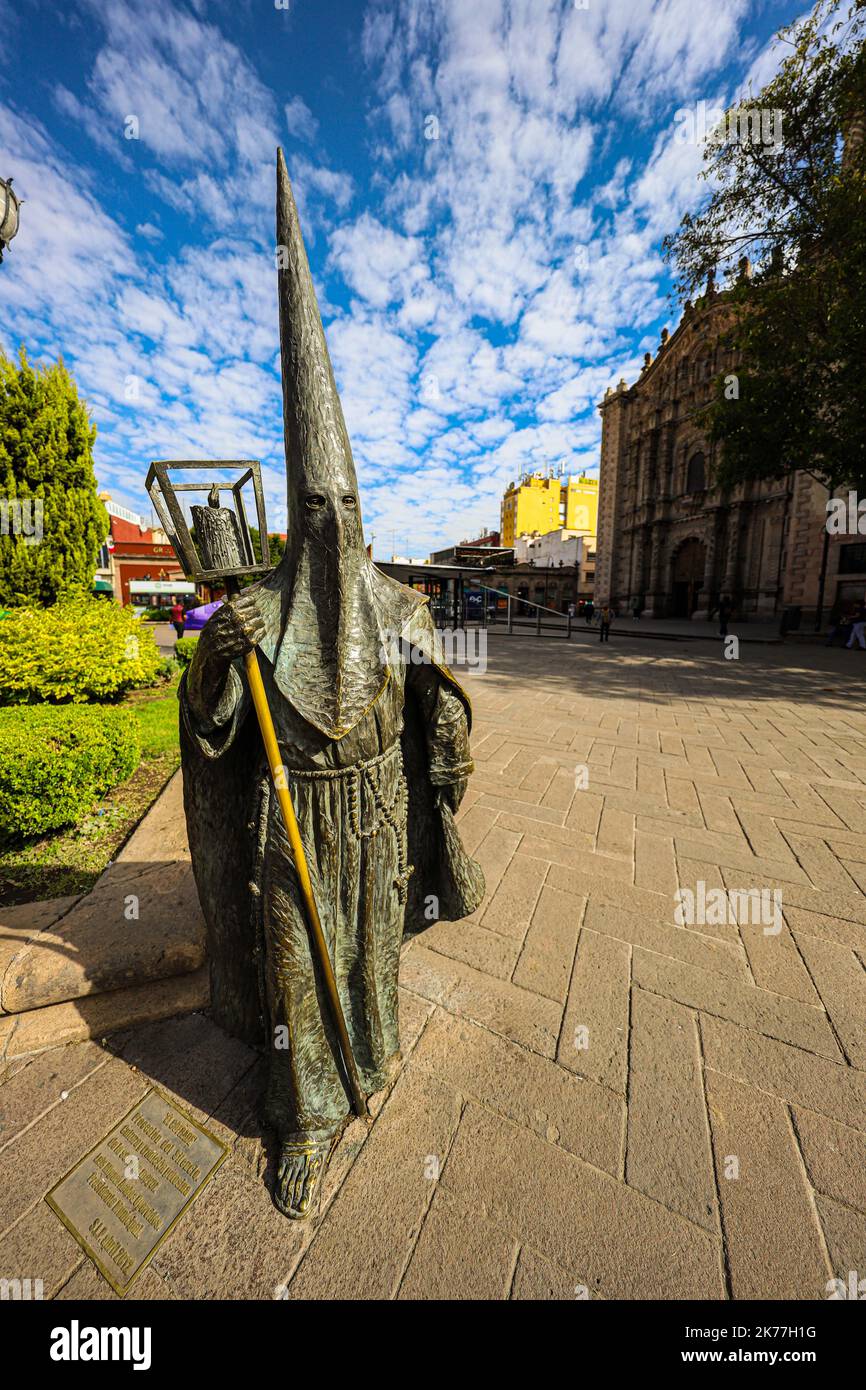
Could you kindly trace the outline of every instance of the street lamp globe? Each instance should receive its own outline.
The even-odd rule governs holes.
[[[19,212],[21,201],[12,188],[12,178],[5,180],[0,177],[0,261],[2,261],[3,253],[19,229]]]

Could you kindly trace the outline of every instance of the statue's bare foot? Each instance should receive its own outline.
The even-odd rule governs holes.
[[[321,1184],[333,1144],[336,1136],[329,1136],[323,1139],[301,1139],[284,1141],[281,1145],[273,1196],[275,1204],[282,1213],[291,1219],[303,1219],[311,1215],[317,1208]]]

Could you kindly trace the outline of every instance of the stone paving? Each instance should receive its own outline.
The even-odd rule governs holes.
[[[331,1164],[320,1216],[299,1226],[277,1214],[267,1192],[272,1160],[255,1117],[262,1061],[199,1012],[10,1061],[0,1095],[0,1276],[43,1278],[46,1298],[108,1298],[114,1294],[43,1200],[43,1193],[155,1083],[232,1145],[230,1156],[133,1286],[129,1298],[821,1299],[831,1278],[866,1277],[866,713],[862,696],[866,659],[860,652],[749,646],[732,662],[716,651],[624,640],[609,646],[496,635],[486,674],[465,677],[475,702],[474,774],[462,813],[462,832],[487,874],[488,897],[470,920],[436,925],[406,946],[401,971],[405,1066],[391,1090],[375,1098],[373,1127],[351,1124]]]

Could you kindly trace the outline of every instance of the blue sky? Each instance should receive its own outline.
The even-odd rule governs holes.
[[[270,527],[281,530],[285,513],[274,250],[274,160],[277,143],[286,150],[358,469],[366,534],[380,559],[396,551],[416,555],[498,525],[500,493],[510,480],[531,467],[597,472],[600,423],[596,406],[608,385],[633,380],[663,326],[676,326],[659,242],[703,196],[700,146],[683,141],[677,109],[724,104],[768,79],[782,55],[771,35],[807,8],[784,0],[286,0],[72,0],[58,8],[33,0],[0,0],[0,171],[25,199],[20,232],[0,269],[0,343],[42,360],[65,356],[98,424],[97,474],[117,501],[146,513],[143,481],[151,458],[260,457],[265,467]]]

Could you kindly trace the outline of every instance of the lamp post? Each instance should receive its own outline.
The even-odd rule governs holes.
[[[207,463],[198,461],[153,462],[145,486],[188,578],[200,581],[222,580],[229,595],[237,594],[241,576],[262,576],[270,571],[268,534],[261,477],[261,464],[257,461],[220,460]],[[352,1050],[330,956],[314,897],[308,865],[255,649],[245,656],[245,668],[271,775],[293,854],[311,939],[311,953],[319,964],[345,1070],[348,1091],[357,1116],[370,1118]],[[216,479],[187,483],[172,481],[171,470],[224,470],[229,468],[245,470],[232,484]],[[257,564],[244,505],[242,488],[252,482],[263,561]],[[195,539],[177,495],[182,492],[207,492],[207,505],[190,507]],[[220,506],[220,494],[230,492],[234,508]]]
[[[3,253],[19,230],[19,210],[22,201],[12,189],[12,178],[5,180],[0,177],[0,262],[3,258]]]

